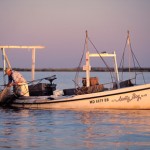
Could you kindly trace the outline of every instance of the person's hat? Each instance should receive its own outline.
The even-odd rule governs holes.
[[[3,75],[7,75],[8,72],[11,71],[11,68],[6,68],[5,70],[5,74]]]

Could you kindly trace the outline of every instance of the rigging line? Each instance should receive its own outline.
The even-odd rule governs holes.
[[[124,49],[122,57],[120,64],[119,68],[120,67],[121,67],[122,64],[122,72],[121,77],[123,81],[123,71],[124,65],[125,53],[127,46],[128,45],[129,45],[129,49],[132,55],[132,60],[135,67],[135,62],[133,56],[131,45],[129,33],[129,30],[128,33],[126,40]],[[130,62],[129,64],[129,73],[130,71]],[[130,60],[130,55],[129,58]],[[129,54],[130,54],[130,53],[129,52]]]
[[[124,50],[123,52],[122,58],[119,66],[120,69],[122,65],[122,74],[121,77],[123,81],[124,56],[125,57],[125,51],[128,43],[128,38],[129,38],[129,31],[128,31],[128,34],[126,39]],[[130,48],[132,55],[133,63],[134,63],[134,67],[135,67],[135,60],[137,63],[140,69],[142,69],[132,49],[132,46],[131,46],[131,41],[129,41],[129,48]],[[145,78],[142,71],[141,70],[142,76],[143,76],[143,81],[144,81],[144,83],[147,83],[145,82]],[[130,40],[130,39],[129,39]],[[137,74],[136,75],[137,75]],[[136,81],[135,82],[136,82]]]
[[[103,62],[106,66],[108,70],[110,73],[111,79],[113,83],[113,78],[112,73],[109,67],[105,61],[102,57],[93,43],[88,36],[88,39],[95,49],[96,51],[99,55]]]
[[[130,41],[129,46],[131,53],[133,64],[135,69],[136,65],[135,58],[134,57],[134,53],[131,46],[131,42]],[[137,74],[135,70],[135,79],[136,79],[136,74]],[[135,84],[136,84],[136,80],[135,80]]]
[[[119,67],[119,68],[123,69],[121,70],[122,72],[121,77],[123,81],[123,75],[124,61],[125,53],[127,45],[128,40],[128,36],[127,36],[125,44],[123,53]]]
[[[133,51],[132,48],[131,44],[130,39],[129,31],[128,31],[129,43],[130,50],[132,54],[133,64],[134,62],[134,67],[137,67],[135,65],[135,61],[136,61],[140,69],[142,69]],[[142,75],[144,83],[146,83],[145,80],[143,72],[141,70],[142,74]],[[135,78],[137,74],[135,71]],[[135,80],[135,82],[136,82],[136,81]]]
[[[49,77],[45,77],[43,78],[30,81],[27,81],[27,84],[29,84],[34,82],[41,81],[48,78],[55,77],[57,75],[53,75]]]
[[[78,66],[77,69],[77,71],[75,75],[75,79],[74,84],[75,82],[75,88],[78,84],[79,86],[78,81],[79,80],[77,80],[79,76],[79,73],[82,61],[84,56],[85,50],[86,40],[85,40],[83,52]]]
[[[142,68],[139,63],[132,49],[132,48],[130,44],[132,54],[138,65],[141,70]]]
[[[39,83],[43,80],[45,79],[38,79],[40,80],[36,80],[29,82],[27,82],[28,86],[30,83],[36,82],[38,83],[35,84],[35,85]],[[37,82],[37,81],[38,81],[39,82]]]
[[[132,49],[132,46],[131,48],[132,54],[138,65],[141,70],[142,70],[142,68],[139,63]],[[144,82],[145,83],[146,83],[144,75],[142,71],[141,71]]]

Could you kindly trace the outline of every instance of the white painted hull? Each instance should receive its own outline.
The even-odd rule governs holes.
[[[146,85],[132,86],[134,87],[123,88],[115,90],[101,92],[89,94],[71,96],[67,97],[57,97],[56,99],[52,100],[48,99],[45,97],[30,97],[23,99],[25,98],[15,100],[12,104],[13,107],[23,108],[36,109],[150,109],[150,84],[144,84]]]

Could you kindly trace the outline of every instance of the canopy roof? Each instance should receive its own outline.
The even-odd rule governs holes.
[[[43,46],[15,46],[3,45],[5,46],[0,46],[0,48],[4,49],[2,48],[13,49],[11,48],[18,49],[16,48],[23,49],[43,49],[45,47]]]
[[[43,46],[15,46],[3,45],[5,46],[0,46],[1,51],[2,49],[3,61],[3,73],[6,68],[6,63],[7,61],[7,65],[11,68],[11,66],[9,62],[8,58],[5,52],[5,49],[32,49],[32,80],[34,80],[35,65],[35,50],[38,49],[42,49],[46,47]]]

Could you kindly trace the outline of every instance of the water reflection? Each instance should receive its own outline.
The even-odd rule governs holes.
[[[150,146],[149,140],[150,136],[150,110],[93,110],[81,111],[75,110],[24,110],[10,110],[0,109],[0,148],[3,149],[8,148],[12,150],[27,149],[44,149],[79,150],[84,149],[88,150],[93,149],[93,150],[106,149],[118,149],[122,150],[133,149],[148,149]]]
[[[25,136],[28,132],[28,128],[27,130],[26,126],[28,123],[28,121],[24,118],[28,118],[29,116],[29,115],[28,111],[24,110],[20,111],[16,110],[9,110],[11,111],[5,110],[6,114],[5,115],[5,119],[4,117],[1,121],[1,131],[0,129],[1,135],[1,139],[2,141],[0,141],[1,143],[4,140],[5,140],[5,143],[1,144],[0,143],[1,147],[7,147],[9,145],[10,149],[11,147],[15,148],[16,146],[21,148],[25,146],[27,142],[26,136]]]
[[[111,147],[120,148],[125,148],[127,149],[131,147],[139,147],[139,146],[147,148],[150,146],[149,142],[150,132],[150,111],[148,110],[139,110],[141,111],[135,110],[106,110],[104,111],[97,111],[93,112],[93,111],[88,112],[86,111],[78,113],[80,119],[82,124],[86,125],[85,129],[84,130],[84,137],[86,145],[86,148],[95,148],[99,146],[104,149],[110,148],[111,150]]]

